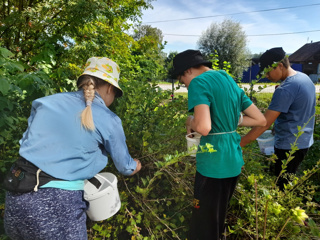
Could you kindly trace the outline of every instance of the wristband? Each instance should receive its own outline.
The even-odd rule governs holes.
[[[241,111],[240,113],[240,118],[238,124],[238,125],[242,124],[243,120],[243,115]]]

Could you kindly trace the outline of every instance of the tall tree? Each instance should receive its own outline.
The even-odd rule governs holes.
[[[227,19],[220,24],[216,23],[212,23],[208,29],[203,33],[197,43],[200,49],[204,54],[208,56],[211,54],[217,54],[219,59],[219,67],[222,69],[224,65],[224,62],[229,62],[231,65],[230,73],[237,78],[241,78],[243,71],[250,65],[248,60],[250,57],[249,51],[246,47],[247,40],[246,39],[246,35],[241,26],[239,22],[235,22],[229,19]]]
[[[139,25],[135,30],[134,34],[132,36],[136,43],[132,49],[132,53],[136,56],[140,58],[138,63],[142,70],[144,78],[149,79],[163,80],[165,77],[164,65],[164,61],[167,55],[162,51],[166,43],[163,43],[163,35],[161,30],[157,28],[153,27],[149,25]]]
[[[154,38],[157,42],[162,43],[163,39],[163,34],[161,30],[157,28],[151,27],[151,25],[141,25],[139,26],[138,26],[133,35],[133,37],[135,40],[139,40],[144,37],[147,36]]]
[[[173,73],[173,61],[174,57],[179,53],[176,51],[172,51],[174,52],[170,52],[165,61],[165,68],[167,73],[167,77],[168,79],[172,79]]]
[[[70,89],[67,79],[74,79],[80,72],[87,58],[94,56],[107,56],[119,62],[120,65],[127,66],[131,65],[126,61],[132,61],[131,56],[132,37],[125,33],[132,25],[130,22],[136,22],[140,17],[143,9],[150,7],[151,0],[70,0],[66,1],[56,0],[0,0],[0,46],[4,47],[14,53],[15,58],[29,66],[26,71],[34,71],[40,69],[46,69],[50,76],[57,84],[57,89],[62,90],[66,90]]]
[[[100,37],[99,26],[104,25],[108,25],[104,29],[104,34],[109,34],[113,31],[117,32],[127,30],[130,26],[128,20],[134,22],[142,15],[141,10],[152,6],[150,4],[151,0],[70,0],[66,1],[56,0],[27,0],[23,1],[19,0],[0,0],[0,31],[1,45],[14,53],[21,60],[28,61],[33,57],[41,53],[44,48],[49,49],[57,54],[59,54],[73,47],[77,43],[84,41],[94,43],[100,43],[96,39]]]

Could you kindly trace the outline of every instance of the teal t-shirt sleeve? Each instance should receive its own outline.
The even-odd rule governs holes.
[[[252,101],[250,99],[241,88],[242,101],[241,110],[242,111],[243,111],[247,109],[248,107],[252,105]]]
[[[196,77],[191,82],[188,89],[188,110],[189,112],[193,112],[194,111],[194,107],[201,104],[205,104],[209,106],[210,108],[210,104],[209,95],[210,97],[209,87],[204,81],[200,79],[202,78]]]

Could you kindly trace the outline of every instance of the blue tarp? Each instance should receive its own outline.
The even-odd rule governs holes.
[[[243,77],[241,81],[243,83],[250,83],[252,79],[253,80],[257,80],[256,76],[258,75],[259,70],[259,66],[256,64],[251,67],[246,71],[243,72]],[[292,64],[291,67],[295,70],[302,72],[302,64]],[[266,78],[264,78],[259,81],[260,82],[271,82]]]

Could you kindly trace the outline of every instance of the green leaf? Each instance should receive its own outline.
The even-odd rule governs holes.
[[[8,61],[9,62],[6,62],[3,66],[11,72],[19,71],[22,72],[24,71],[24,68],[22,64],[16,62],[12,62]]]
[[[145,178],[141,178],[141,180],[144,186],[146,186],[148,182]]]
[[[5,95],[8,93],[8,92],[10,88],[10,84],[7,79],[2,77],[1,79],[0,77],[0,90],[4,96]]]
[[[0,47],[0,55],[5,58],[9,58],[13,56],[14,54],[5,48]]]

